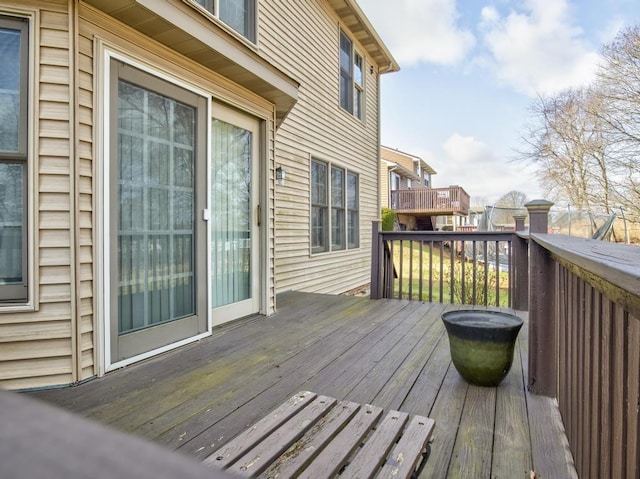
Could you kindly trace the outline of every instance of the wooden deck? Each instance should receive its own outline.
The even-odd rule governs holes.
[[[429,458],[420,478],[530,478],[533,470],[542,478],[576,478],[555,400],[532,395],[525,391],[527,328],[520,333],[513,369],[499,388],[483,388],[467,385],[451,365],[447,338],[439,315],[452,305],[299,293],[278,295],[278,314],[268,318],[247,318],[216,329],[212,337],[75,387],[29,394],[118,429],[138,435],[201,460],[298,391],[307,390],[334,397],[430,417],[437,421]]]

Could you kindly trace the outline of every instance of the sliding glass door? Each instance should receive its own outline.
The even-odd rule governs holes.
[[[211,251],[212,265],[211,288],[214,311],[213,322],[217,324],[239,317],[258,312],[260,307],[259,222],[259,206],[258,155],[259,133],[257,120],[219,105],[214,105],[211,133]]]
[[[206,226],[201,213],[206,207],[206,99],[198,95],[113,59],[111,66],[111,116],[110,208],[111,334],[111,364],[204,333],[207,327]]]

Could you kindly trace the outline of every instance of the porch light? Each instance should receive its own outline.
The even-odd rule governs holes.
[[[278,166],[275,171],[276,173],[276,179],[278,183],[278,184],[283,185],[285,184],[286,177],[286,173],[285,169],[281,166]]]

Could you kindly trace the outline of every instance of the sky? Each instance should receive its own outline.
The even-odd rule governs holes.
[[[423,158],[437,173],[433,178],[433,187],[461,186],[469,193],[475,205],[492,204],[510,190],[522,191],[531,199],[543,198],[543,185],[539,185],[532,164],[518,160],[527,126],[532,120],[531,108],[537,98],[587,84],[593,80],[603,44],[610,43],[621,29],[640,24],[640,0],[394,0],[357,0],[360,6],[400,66],[400,72],[385,74],[381,80],[381,144]]]

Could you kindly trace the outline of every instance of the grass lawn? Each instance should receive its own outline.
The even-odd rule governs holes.
[[[508,285],[510,275],[506,272],[497,272],[491,264],[487,267],[482,263],[463,260],[461,254],[452,255],[449,246],[440,247],[440,243],[427,243],[413,242],[410,248],[405,240],[402,249],[396,242],[393,252],[395,269],[398,276],[394,282],[394,297],[400,297],[400,286],[402,286],[401,298],[426,301],[462,304],[477,304],[497,306],[508,306],[509,300]],[[422,264],[419,258],[422,247]],[[420,280],[422,274],[422,285]]]

